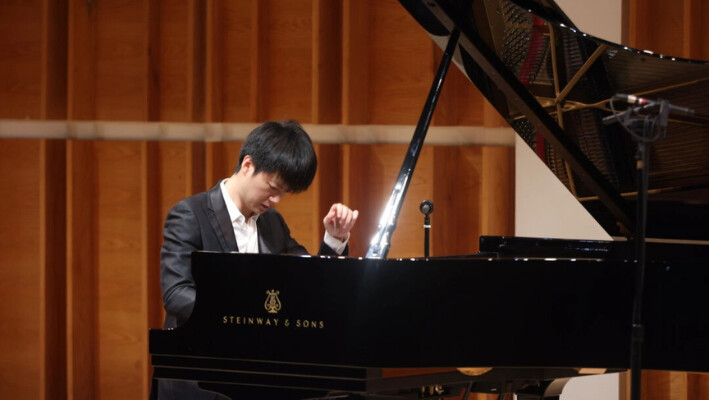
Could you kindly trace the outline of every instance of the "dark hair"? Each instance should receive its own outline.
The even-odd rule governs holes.
[[[317,160],[311,140],[298,122],[290,120],[279,122],[266,122],[254,129],[247,137],[240,150],[239,161],[234,172],[239,171],[244,158],[248,155],[252,158],[255,167],[254,174],[261,172],[272,173],[277,173],[279,177],[287,187],[289,192],[298,193],[306,190],[312,182],[317,169]]]

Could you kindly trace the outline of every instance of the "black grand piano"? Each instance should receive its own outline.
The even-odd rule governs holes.
[[[643,264],[642,365],[644,369],[709,372],[709,298],[704,291],[709,279],[709,128],[709,63],[683,60],[622,47],[579,32],[551,0],[400,0],[402,5],[444,50],[443,60],[392,195],[365,258],[309,257],[194,252],[192,269],[198,290],[193,316],[179,329],[150,331],[150,350],[156,378],[198,381],[201,387],[235,398],[368,398],[377,399],[440,398],[474,392],[516,393],[519,399],[557,399],[567,379],[590,372],[624,371],[631,367],[631,340],[639,261]],[[449,63],[459,67],[615,240],[604,241],[501,237],[481,237],[479,254],[415,259],[386,259],[389,239]],[[658,114],[667,119],[661,137],[651,144],[647,190],[639,192],[635,156],[638,146],[630,132],[645,122],[622,124],[632,115],[640,121]],[[663,99],[644,103],[641,98]]]

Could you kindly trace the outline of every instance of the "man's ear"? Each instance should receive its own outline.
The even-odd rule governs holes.
[[[250,170],[254,168],[253,160],[252,160],[251,156],[247,155],[243,158],[241,165],[240,170],[244,172],[244,174],[249,174]]]

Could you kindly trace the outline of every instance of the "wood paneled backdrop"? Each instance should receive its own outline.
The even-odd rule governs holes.
[[[119,121],[199,123],[248,123],[289,117],[310,124],[359,125],[415,124],[441,53],[396,1],[330,0],[2,0],[0,12],[0,119]],[[162,222],[168,208],[181,198],[209,187],[233,169],[240,142],[191,141],[32,139],[0,139],[0,199],[4,214],[0,221],[0,279],[4,287],[0,296],[0,397],[30,399],[138,399],[148,397],[150,371],[146,330],[161,326],[162,312],[158,277]],[[480,234],[513,234],[513,163],[511,147],[467,146],[427,146],[421,155],[393,241],[391,257],[422,256],[422,234],[418,202],[428,197],[435,202],[432,255],[475,252]],[[407,146],[389,143],[365,144],[354,143],[315,143],[321,167],[310,190],[286,199],[279,207],[299,240],[314,251],[322,234],[321,219],[330,203],[341,200],[363,212],[351,241],[351,255],[362,257]],[[625,0],[627,44],[688,57],[708,58],[709,4],[700,0]],[[500,127],[499,117],[457,70],[450,71],[433,125]],[[645,381],[644,399],[681,400],[709,397],[707,377],[695,374],[652,372]],[[656,34],[659,23],[666,35]]]

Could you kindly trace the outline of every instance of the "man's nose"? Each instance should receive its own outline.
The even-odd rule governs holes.
[[[273,195],[269,197],[269,201],[274,204],[275,204],[279,203],[282,198],[282,195]]]

